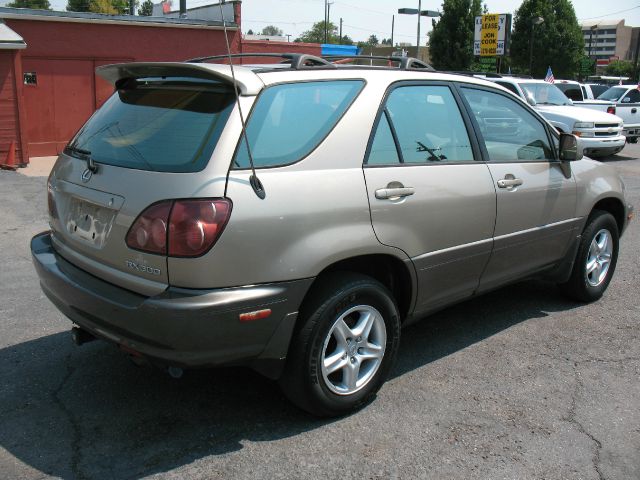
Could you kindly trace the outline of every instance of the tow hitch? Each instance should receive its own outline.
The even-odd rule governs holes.
[[[78,327],[73,327],[71,330],[72,341],[78,346],[80,346],[84,344],[98,339],[90,333]]]

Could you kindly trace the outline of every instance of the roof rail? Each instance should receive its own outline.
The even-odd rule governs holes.
[[[418,59],[412,57],[398,56],[388,56],[354,55],[342,55],[339,54],[335,55],[323,55],[322,58],[332,60],[346,60],[350,59],[357,60],[383,60],[387,61],[398,62],[400,70],[417,70],[436,71],[431,65]]]
[[[308,54],[286,53],[248,53],[244,54],[218,55],[193,58],[185,61],[187,63],[201,63],[210,60],[227,60],[231,58],[263,57],[284,59],[281,63],[291,63],[291,69],[297,70],[320,67],[329,68],[337,68],[334,64],[320,57]]]
[[[461,75],[478,77],[491,78],[502,78],[503,75],[493,72],[466,71],[443,71],[440,73],[444,73],[456,75]]]

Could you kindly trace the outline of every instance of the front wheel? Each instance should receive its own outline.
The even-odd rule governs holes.
[[[607,212],[595,210],[591,215],[583,232],[577,255],[570,278],[566,283],[560,285],[563,291],[570,297],[578,301],[589,302],[597,300],[603,295],[610,282],[616,267],[619,244],[619,236],[617,224],[613,216]]]
[[[286,396],[299,407],[317,416],[336,416],[350,412],[366,404],[382,386],[394,361],[399,344],[400,324],[398,309],[391,294],[382,284],[367,276],[346,272],[327,276],[316,286],[300,312],[299,324],[292,338],[284,374],[279,382]]]

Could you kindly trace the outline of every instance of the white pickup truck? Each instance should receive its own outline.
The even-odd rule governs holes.
[[[623,133],[626,137],[629,143],[636,143],[640,134],[640,90],[638,85],[635,84],[631,85],[625,85],[613,86],[599,96],[598,99],[616,103],[616,115],[622,118],[624,123]]]
[[[622,135],[623,123],[621,118],[615,115],[591,109],[574,106],[570,100],[553,84],[544,81],[527,78],[508,77],[500,78],[487,78],[528,102],[560,132],[571,133],[580,137],[584,155],[592,157],[602,157],[615,154],[624,148],[626,138]]]
[[[598,85],[582,84],[576,81],[570,80],[555,80],[555,85],[572,101],[574,105],[601,111],[612,114],[616,114],[616,106],[614,102],[598,99],[598,95],[594,95],[593,89],[597,87],[603,90],[598,90],[601,94],[609,87]]]

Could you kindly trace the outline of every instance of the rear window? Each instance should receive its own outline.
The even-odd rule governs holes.
[[[349,107],[364,85],[363,80],[348,80],[296,83],[276,85],[267,89],[260,95],[248,121],[246,129],[255,167],[273,167],[294,163],[305,157],[326,137]],[[248,168],[250,164],[245,141],[241,139],[234,163],[235,168]]]
[[[65,150],[67,154],[82,158],[90,157],[98,163],[143,170],[166,172],[193,172],[201,170],[205,167],[225,125],[234,104],[233,90],[225,84],[198,79],[174,78],[150,79],[127,80],[89,120],[75,136]]]
[[[573,101],[583,101],[583,96],[582,91],[579,85],[573,84],[564,84],[560,83],[556,85],[567,97]]]
[[[603,100],[611,101],[616,103],[620,97],[628,90],[624,87],[612,87],[607,90],[596,98]]]

